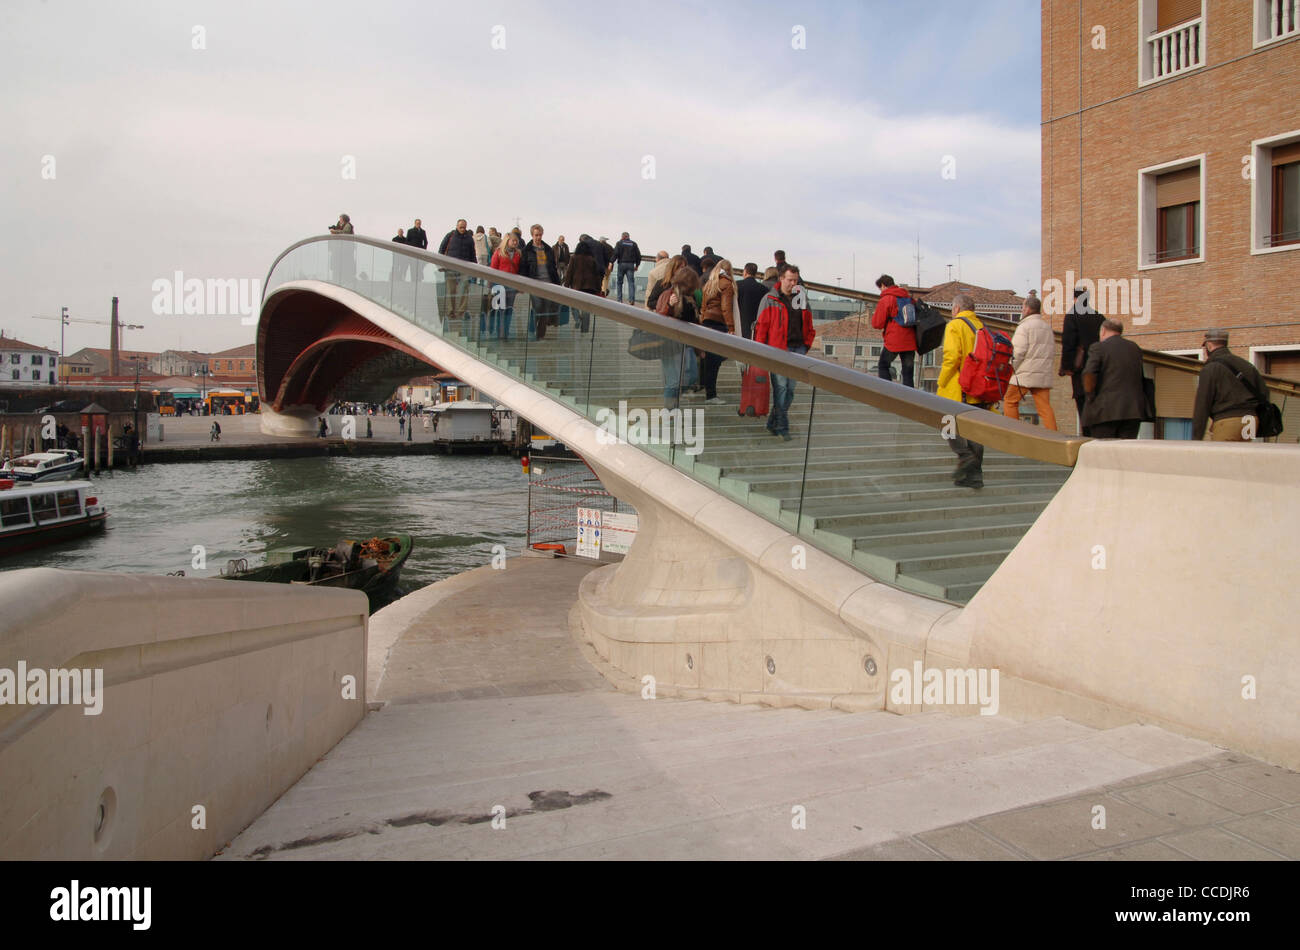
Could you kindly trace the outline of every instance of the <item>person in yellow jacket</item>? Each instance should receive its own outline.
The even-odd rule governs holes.
[[[977,330],[983,327],[983,323],[974,312],[974,301],[968,294],[960,293],[953,297],[952,308],[953,317],[946,327],[943,345],[943,361],[937,383],[937,394],[945,398],[991,410],[995,404],[981,403],[965,394],[961,389],[959,381],[962,364],[975,347]],[[981,444],[961,437],[946,440],[958,457],[959,463],[953,473],[954,484],[959,487],[983,488],[982,461],[985,447]]]

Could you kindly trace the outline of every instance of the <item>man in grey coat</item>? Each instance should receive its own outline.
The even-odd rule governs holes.
[[[1122,337],[1123,325],[1119,320],[1106,319],[1101,325],[1099,342],[1091,347],[1082,373],[1087,399],[1082,418],[1083,425],[1092,437],[1133,439],[1137,438],[1141,422],[1149,418],[1143,375],[1143,361],[1141,348]]]

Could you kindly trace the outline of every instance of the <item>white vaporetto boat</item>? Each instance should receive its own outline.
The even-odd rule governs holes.
[[[10,478],[0,478],[0,557],[78,537],[104,528],[107,512],[93,493],[95,489],[91,482],[83,480],[45,484],[31,483],[17,484]]]
[[[79,451],[68,449],[58,449],[45,452],[33,453],[6,461],[0,469],[0,477],[9,478],[26,483],[66,480],[77,474],[83,464]]]

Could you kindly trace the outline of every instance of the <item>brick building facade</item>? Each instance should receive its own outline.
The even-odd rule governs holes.
[[[1063,320],[1051,294],[1051,281],[1060,281],[1068,307],[1071,280],[1105,281],[1094,298],[1098,310],[1125,320],[1126,335],[1145,348],[1190,354],[1198,351],[1205,328],[1230,328],[1232,348],[1269,374],[1300,378],[1300,149],[1300,0],[1046,0],[1042,7],[1042,257],[1045,305],[1059,330]]]

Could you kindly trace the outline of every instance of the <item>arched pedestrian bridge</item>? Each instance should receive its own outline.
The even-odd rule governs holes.
[[[890,693],[891,673],[917,669],[999,670],[1003,713],[1060,714],[1103,725],[1140,719],[1296,766],[1300,761],[1300,645],[1294,633],[1300,575],[1290,551],[1299,509],[1300,449],[1292,445],[1095,442],[1049,432],[816,359],[793,355],[602,299],[379,240],[333,235],[304,240],[284,251],[268,275],[257,340],[265,429],[313,435],[315,417],[336,399],[379,399],[428,362],[469,381],[580,452],[613,494],[637,507],[641,532],[627,559],[588,576],[578,606],[584,631],[603,658],[629,676],[650,675],[683,693],[796,705],[915,710],[914,696]],[[738,416],[741,362],[796,379],[788,442],[768,435],[762,420]],[[725,357],[718,388],[725,406],[674,395],[686,381],[683,347],[702,347]],[[985,444],[984,489],[954,487],[952,434]],[[538,311],[568,320],[539,342],[528,331]],[[633,333],[669,358],[638,359],[628,351]],[[514,304],[507,335],[491,318],[491,304]],[[669,437],[653,422],[687,423]],[[1243,698],[1244,676],[1259,686],[1253,698]]]

